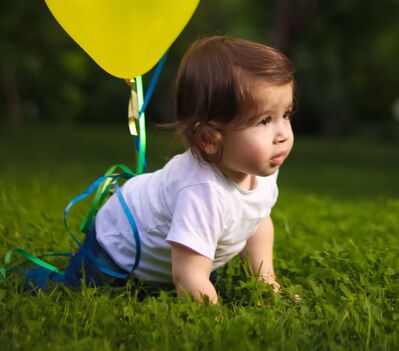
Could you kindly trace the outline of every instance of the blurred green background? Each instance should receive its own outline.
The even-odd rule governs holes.
[[[173,91],[174,80],[179,61],[191,42],[202,35],[229,34],[255,40],[278,47],[295,62],[298,84],[298,106],[295,124],[297,134],[321,135],[336,138],[348,136],[396,142],[399,138],[399,75],[397,70],[399,53],[399,2],[395,0],[366,1],[344,0],[331,1],[303,0],[262,0],[202,0],[192,19],[173,45],[152,102],[148,109],[147,117],[150,122],[172,121],[174,116]],[[59,125],[104,124],[125,124],[129,90],[125,83],[101,70],[94,62],[63,30],[53,17],[43,1],[16,1],[0,1],[0,140],[8,128],[24,128],[39,123],[50,123]],[[132,34],[132,46],[136,35],[140,35],[139,31]]]

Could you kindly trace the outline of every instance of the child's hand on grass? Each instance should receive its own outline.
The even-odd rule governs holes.
[[[258,278],[267,284],[271,285],[275,293],[280,293],[281,289],[280,285],[276,279],[275,274],[271,273],[261,273]]]
[[[281,293],[281,287],[277,280],[276,279],[275,275],[272,273],[264,273],[259,275],[259,278],[266,283],[272,286],[274,292],[277,294]],[[302,300],[300,295],[298,294],[294,294],[293,299],[296,303],[300,303],[301,301]]]

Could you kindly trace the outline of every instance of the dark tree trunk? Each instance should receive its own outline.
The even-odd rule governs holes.
[[[319,0],[296,1],[290,0],[276,0],[275,7],[274,26],[272,40],[273,45],[285,53],[289,52],[292,46],[292,42],[301,31],[303,27],[309,19],[318,4]]]
[[[4,94],[5,99],[9,116],[10,116],[12,125],[16,127],[20,127],[23,122],[23,117],[21,105],[21,100],[18,87],[13,68],[6,60],[2,62],[1,70],[2,82]]]

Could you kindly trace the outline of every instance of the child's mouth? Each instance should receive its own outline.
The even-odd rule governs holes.
[[[281,152],[277,154],[270,159],[272,164],[277,165],[281,165],[284,161],[286,156],[285,152]]]

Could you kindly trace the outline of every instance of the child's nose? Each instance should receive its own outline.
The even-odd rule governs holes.
[[[283,122],[284,123],[279,123],[276,127],[274,141],[275,144],[283,143],[287,140],[288,140],[290,133],[290,126]]]

